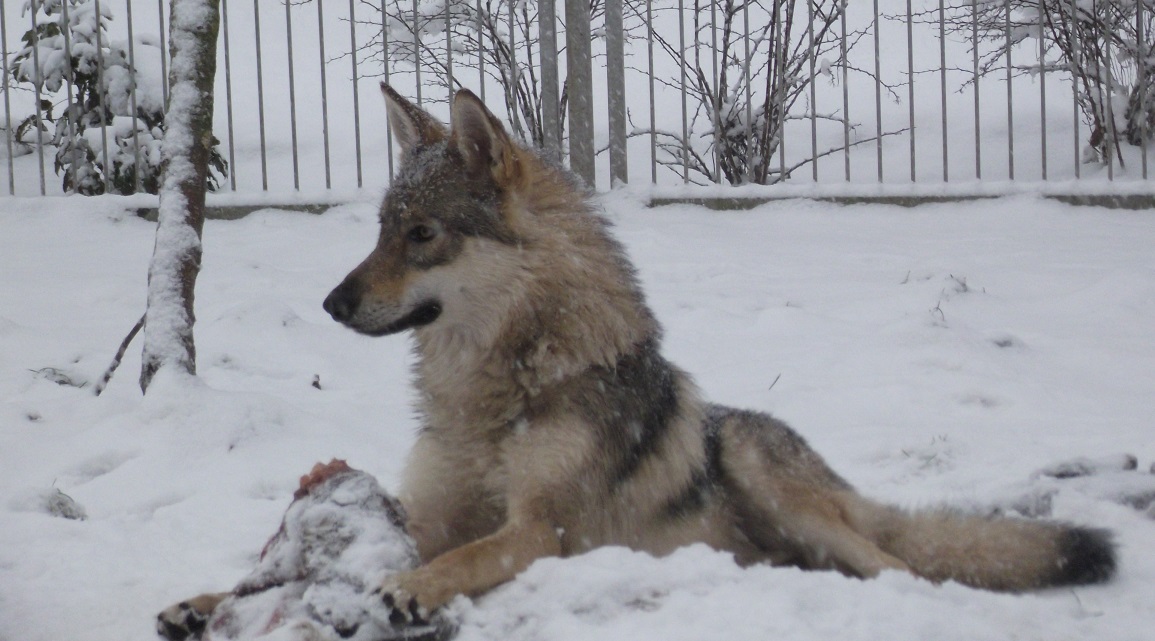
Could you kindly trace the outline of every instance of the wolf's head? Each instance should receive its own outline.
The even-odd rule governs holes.
[[[469,276],[485,279],[486,275],[456,273],[468,262],[493,276],[498,265],[467,261],[488,245],[516,246],[520,240],[510,215],[510,199],[521,182],[526,152],[512,142],[500,123],[468,89],[458,92],[453,101],[449,129],[383,83],[390,127],[403,155],[400,171],[380,208],[380,232],[376,248],[324,300],[324,308],[334,319],[359,332],[371,335],[385,335],[434,323],[454,305],[453,297],[468,296]]]
[[[591,193],[568,172],[512,141],[497,118],[468,90],[458,91],[452,102],[449,128],[383,84],[391,130],[403,153],[400,169],[380,208],[380,231],[376,247],[327,297],[323,306],[335,320],[363,334],[381,336],[415,328],[420,353],[427,354],[498,345],[522,366],[562,373],[597,363],[609,364],[638,341],[656,336],[659,331],[638,287],[632,266],[591,203]]]

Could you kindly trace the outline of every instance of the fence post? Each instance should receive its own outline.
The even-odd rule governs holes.
[[[626,117],[624,75],[624,48],[623,11],[622,0],[606,0],[605,16],[607,40],[607,88],[609,112],[608,116],[610,140],[609,145],[611,187],[628,182]]]
[[[595,156],[592,107],[593,101],[592,84],[590,8],[587,0],[565,0],[568,108],[570,140],[570,168],[592,188],[596,185],[595,176]]]
[[[1151,89],[1150,85],[1151,81],[1149,65],[1152,61],[1149,56],[1150,48],[1146,48],[1143,44],[1151,34],[1144,34],[1144,3],[1139,1],[1136,5],[1136,59],[1138,68],[1140,105],[1139,109],[1143,119],[1141,122],[1147,123],[1148,104],[1147,102]],[[1148,180],[1148,145],[1151,138],[1152,132],[1145,123],[1141,129],[1141,176],[1143,180]]]
[[[39,37],[37,27],[37,14],[40,8],[37,0],[30,0],[31,36],[31,43],[34,68],[36,72],[33,88],[35,104],[38,105],[42,104],[42,96],[41,87],[43,83],[43,77],[41,73]],[[44,144],[37,144],[40,196],[46,195],[46,184],[44,148]],[[34,113],[37,131],[45,131],[42,110],[37,108]]]
[[[543,147],[550,158],[555,161],[561,161],[561,146],[559,100],[559,87],[556,22],[556,0],[541,0],[539,7],[539,30],[542,89],[542,123]]]
[[[4,108],[4,128],[7,157],[8,194],[15,196],[14,151],[14,134],[11,123],[11,112],[8,61],[8,47],[6,33],[7,28],[6,11],[0,4],[0,57],[0,72],[2,72],[2,85]]]

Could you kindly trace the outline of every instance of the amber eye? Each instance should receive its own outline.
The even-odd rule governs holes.
[[[409,230],[407,235],[410,240],[417,243],[424,243],[430,241],[436,236],[436,232],[432,227],[425,225],[416,225]]]

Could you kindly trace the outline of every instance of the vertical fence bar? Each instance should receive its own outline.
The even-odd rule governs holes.
[[[221,34],[223,41],[225,76],[227,126],[229,162],[229,177],[232,191],[237,191],[237,185],[235,151],[235,136],[231,65],[231,52],[227,0],[221,0],[220,12],[221,18]]]
[[[873,0],[874,59],[875,84],[876,130],[877,134],[876,147],[877,178],[880,183],[884,180],[883,165],[883,139],[881,101],[880,42],[879,19],[879,5],[878,0]]]
[[[452,101],[454,90],[453,57],[453,34],[451,17],[451,11],[452,3],[447,0],[445,10],[446,55],[446,83],[448,94],[448,99]]]
[[[745,91],[747,134],[746,148],[752,151],[755,147],[754,143],[755,129],[753,122],[753,107],[751,73],[750,25],[749,14],[749,2],[743,4],[743,10],[745,61],[743,68]],[[757,162],[754,153],[748,153],[745,172],[744,182],[750,182],[750,176],[754,173],[752,164]],[[766,159],[767,166],[770,158]]]
[[[980,95],[980,75],[978,45],[978,0],[971,0],[971,38],[973,65],[974,117],[975,155],[975,180],[981,180],[982,169],[981,156],[981,118]]]
[[[390,77],[389,36],[387,7],[386,0],[381,0],[380,7],[381,12],[383,83],[389,83]],[[386,127],[386,134],[388,166],[388,181],[391,186],[394,176],[394,159],[392,139],[392,131],[391,127]]]
[[[808,32],[810,79],[809,85],[810,95],[810,110],[812,165],[812,178],[813,182],[818,182],[818,166],[819,162],[817,140],[816,83],[816,64],[814,30],[814,0],[807,0]]]
[[[684,0],[678,0],[679,55],[680,94],[681,106],[682,130],[681,143],[683,174],[683,183],[689,183],[689,137],[687,91],[685,27],[685,13]],[[567,0],[567,5],[573,0]]]
[[[1048,178],[1047,129],[1046,86],[1046,68],[1045,55],[1046,51],[1045,40],[1045,28],[1046,14],[1045,0],[1039,0],[1039,22],[1038,29],[1039,51],[1039,71],[1040,105],[1041,177],[1045,182]]]
[[[650,148],[651,180],[652,184],[657,184],[657,168],[658,164],[656,159],[657,145],[655,93],[654,66],[654,39],[652,5],[652,0],[646,0],[647,50],[648,78],[649,113],[649,140]]]
[[[1107,96],[1104,109],[1106,117],[1108,133],[1107,156],[1107,162],[1108,180],[1113,182],[1115,170],[1114,164],[1115,156],[1119,149],[1117,125],[1115,118],[1113,106],[1113,97],[1115,76],[1113,67],[1111,63],[1111,34],[1103,33],[1101,39],[1104,44],[1104,50],[1102,58],[1106,72],[1106,87]],[[1096,16],[1098,16],[1098,3],[1093,1],[1092,5],[1095,10]],[[1102,28],[1106,30],[1105,23]]]
[[[693,16],[693,24],[691,25],[692,43],[691,47],[694,53],[693,72],[690,87],[699,83],[697,79],[697,72],[702,69],[701,62],[702,49],[704,49],[700,24],[701,17],[704,12],[702,0],[694,0],[694,9],[690,12]],[[708,101],[707,107],[708,111],[712,111],[714,99],[708,93],[699,90],[699,103]],[[706,167],[708,177],[713,178],[713,172]],[[710,115],[710,121],[713,122],[714,118]]]
[[[844,147],[843,152],[845,181],[851,182],[850,139],[850,127],[848,75],[849,63],[847,57],[847,31],[846,4],[839,6],[841,28],[840,53],[842,64],[843,132]]]
[[[136,89],[136,60],[136,38],[133,32],[133,2],[125,2],[126,15],[128,22],[128,68],[132,70],[133,82],[128,91],[128,99],[133,111],[133,193],[141,193],[141,150],[140,137],[137,133],[137,124],[140,118],[140,114],[137,110]],[[228,67],[229,53],[225,53],[225,66]],[[236,178],[234,179],[232,189],[237,192]],[[232,144],[232,132],[229,132],[229,144]]]
[[[607,88],[609,113],[608,118],[609,123],[610,183],[611,187],[628,183],[628,167],[626,121],[623,9],[623,0],[606,0],[605,9],[607,60]]]
[[[1147,100],[1151,90],[1149,72],[1147,65],[1150,61],[1148,57],[1152,49],[1146,39],[1148,35],[1144,33],[1144,6],[1145,0],[1139,0],[1137,4],[1136,17],[1136,54],[1139,76],[1140,113],[1142,117],[1141,140],[1141,175],[1144,180],[1148,180],[1148,146],[1152,133],[1148,123],[1148,105]]]
[[[784,107],[789,79],[785,77],[787,59],[786,55],[787,45],[784,41],[789,35],[787,31],[781,28],[781,13],[783,0],[775,0],[774,5],[775,15],[774,19],[775,29],[774,42],[776,50],[777,67],[779,71],[777,75],[778,81],[775,88],[776,94],[774,102],[778,118],[779,150],[779,182],[786,180],[786,155],[785,137],[786,111]],[[750,64],[748,59],[746,69],[746,85],[750,87]],[[747,19],[746,30],[749,34],[749,23]],[[765,162],[769,165],[769,157]]]
[[[74,104],[74,96],[75,72],[72,65],[72,49],[69,5],[67,1],[62,1],[61,6],[63,23],[61,27],[67,64],[67,71],[66,84],[67,88],[66,109],[68,116],[69,133],[72,149],[72,162],[71,167],[73,180],[72,191],[76,194],[79,190],[79,147],[77,139],[76,119],[80,110],[78,106]]]
[[[944,0],[939,0],[939,30],[940,52],[940,82],[941,104],[942,134],[942,172],[943,182],[949,182],[949,145],[947,99],[948,95],[947,84],[945,14]]]
[[[690,75],[690,87],[700,83],[698,79],[698,71],[702,69],[701,59],[704,42],[700,21],[704,11],[702,0],[694,0],[694,7],[691,13],[693,20],[690,30],[692,43],[691,47],[694,57],[693,64],[690,68],[694,71]],[[699,92],[701,99],[697,102],[701,103],[707,100],[712,103],[712,98],[705,92]],[[711,123],[714,117],[710,116]],[[714,106],[710,104],[708,108]]]
[[[543,146],[547,156],[556,162],[560,162],[561,158],[559,80],[556,17],[556,0],[540,0],[539,5],[539,55],[541,62],[541,74],[542,88],[541,93]]]
[[[300,190],[299,152],[297,123],[297,114],[296,103],[294,57],[292,15],[291,11],[293,6],[291,2],[285,2],[287,58],[288,84],[289,94],[291,144],[292,148],[292,162],[294,178],[294,190]]]
[[[596,186],[596,176],[593,119],[593,105],[590,4],[584,0],[565,0],[566,20],[566,48],[569,97],[570,168],[592,188]]]
[[[1074,174],[1077,179],[1081,177],[1081,155],[1080,126],[1081,120],[1079,98],[1079,73],[1082,63],[1080,55],[1081,46],[1075,46],[1073,58],[1070,62],[1072,79],[1072,93],[1073,99],[1072,104],[1073,116]],[[1070,0],[1070,13],[1068,19],[1071,23],[1071,28],[1078,28],[1073,22],[1075,18],[1077,9],[1076,0]],[[1089,86],[1084,82],[1084,89],[1088,91],[1089,99]]]
[[[98,91],[102,92],[105,86],[104,77],[104,58],[100,24],[101,20],[100,0],[94,0],[94,6],[96,17],[95,41],[97,61],[97,75]],[[102,113],[101,122],[101,134],[104,193],[110,193],[112,183],[111,179],[112,167],[109,161],[107,121],[108,113]],[[104,97],[101,95],[101,103],[104,104]]]
[[[910,179],[912,183],[916,181],[916,140],[915,117],[915,102],[914,83],[915,77],[913,47],[913,29],[912,0],[907,0],[906,5],[907,59],[908,83],[908,135],[910,162]]]
[[[318,39],[320,63],[320,82],[321,96],[323,148],[325,181],[326,189],[331,189],[330,131],[329,127],[326,60],[325,49],[323,2],[319,0],[316,3],[317,7],[318,29]]]
[[[162,95],[164,106],[168,104],[169,87],[168,66],[168,50],[166,42],[166,35],[168,30],[168,26],[165,19],[164,0],[158,0],[158,27],[160,47],[160,55],[162,82]]]
[[[514,132],[521,129],[520,115],[517,102],[519,79],[519,71],[516,60],[516,26],[515,3],[511,0],[508,4],[509,36],[509,86],[506,99],[512,114]],[[591,92],[592,90],[592,69],[591,71]],[[592,97],[591,99],[591,118],[592,116]]]
[[[721,117],[720,112],[721,102],[718,98],[721,88],[718,84],[720,80],[719,71],[719,59],[717,14],[718,2],[710,2],[711,55],[711,64],[712,76],[716,89],[711,101],[713,136],[714,141],[713,148],[713,182],[721,183],[721,165],[720,161],[721,147]],[[749,35],[747,31],[746,37],[748,41]]]
[[[42,102],[41,84],[43,80],[43,75],[41,71],[39,51],[39,37],[36,29],[37,25],[36,18],[39,8],[38,0],[31,0],[30,11],[32,40],[31,44],[35,74],[35,80],[33,84],[35,104],[34,114],[37,128],[36,135],[37,139],[36,143],[39,166],[39,184],[41,197],[46,195],[46,181],[44,161],[43,131],[44,127],[42,112],[39,107]]]
[[[259,132],[262,186],[262,191],[268,191],[268,172],[266,134],[265,112],[263,82],[263,72],[259,0],[254,0],[254,20],[257,86]]]
[[[476,0],[475,10],[477,23],[477,48],[479,83],[479,97],[484,104],[486,94],[485,87],[484,50],[482,44],[484,36],[483,11],[481,0]]]
[[[1011,4],[1010,0],[1005,0],[1004,6],[1005,12],[1004,19],[1006,55],[1007,112],[1008,132],[1008,179],[1014,181],[1014,129],[1013,106],[1012,59]]]
[[[356,36],[355,0],[349,0],[350,50],[352,73],[352,87],[356,178],[357,189],[361,189],[363,185],[363,176],[359,89],[358,51]]]
[[[418,0],[412,0],[412,14],[413,60],[415,72],[416,92],[416,98],[418,106],[422,106],[423,100],[420,59],[420,52],[421,42],[420,33],[421,27]]]
[[[12,128],[10,96],[10,90],[8,60],[8,48],[6,32],[7,28],[6,10],[3,4],[0,4],[0,72],[2,72],[2,83],[5,119],[5,133],[7,157],[7,168],[9,191],[9,195],[15,196],[14,153],[14,137],[15,133]]]

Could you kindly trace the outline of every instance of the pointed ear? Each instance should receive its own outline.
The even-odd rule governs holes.
[[[424,110],[409,101],[383,81],[380,86],[386,102],[389,125],[395,139],[403,154],[416,146],[431,144],[446,139],[448,135],[445,126]]]
[[[450,138],[451,144],[456,145],[471,172],[481,173],[489,172],[500,186],[509,186],[520,177],[520,163],[517,149],[500,122],[473,93],[463,88],[455,95],[451,111],[451,127]]]

